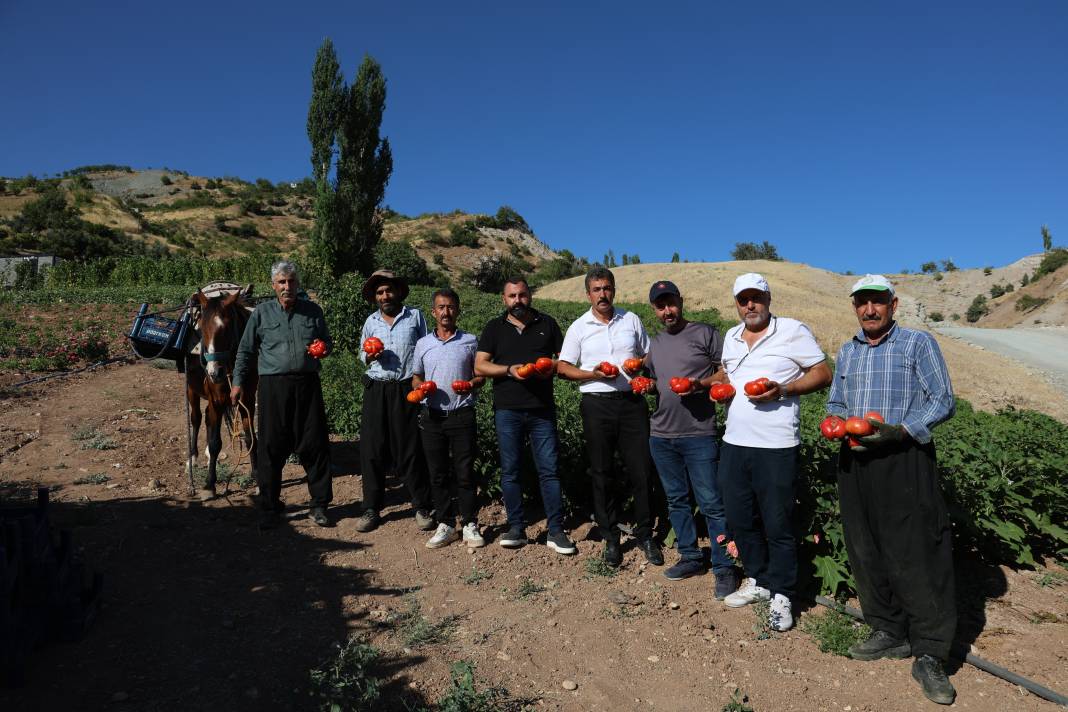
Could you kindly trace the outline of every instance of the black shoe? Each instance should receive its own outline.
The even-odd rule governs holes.
[[[915,659],[912,666],[912,677],[921,684],[925,696],[934,703],[949,705],[954,702],[956,693],[945,672],[941,661],[930,654],[924,654]]]
[[[659,544],[651,537],[640,541],[638,545],[648,562],[656,566],[662,566],[664,563],[664,558]]]
[[[868,661],[884,658],[898,659],[910,657],[911,653],[910,641],[897,639],[885,631],[875,630],[867,640],[855,644],[848,649],[849,656],[855,660]]]
[[[262,531],[274,529],[278,526],[280,519],[279,513],[269,510],[267,511],[261,511],[258,522],[258,528]]]
[[[723,600],[738,589],[740,583],[738,571],[733,568],[715,572],[715,581],[714,596],[716,600]]]
[[[564,532],[558,532],[553,534],[548,534],[546,542],[547,547],[562,555],[574,555],[577,551],[575,544]]]
[[[371,509],[367,509],[363,513],[357,520],[355,527],[358,532],[364,533],[371,532],[379,526],[380,522],[380,517],[377,511]]]
[[[321,507],[312,507],[309,511],[309,518],[317,525],[321,527],[331,527],[332,523],[325,511],[325,508]]]
[[[513,526],[504,534],[502,534],[498,540],[499,545],[506,548],[520,548],[526,545],[528,541],[525,530],[521,527],[517,526]]]
[[[618,568],[622,562],[622,555],[619,541],[614,539],[607,539],[605,543],[603,554],[603,558],[606,564],[613,568]]]
[[[687,578],[704,574],[705,570],[703,562],[698,560],[682,559],[677,563],[664,571],[663,574],[668,580],[681,580]]]

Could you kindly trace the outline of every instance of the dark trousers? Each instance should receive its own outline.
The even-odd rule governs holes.
[[[757,585],[791,599],[796,593],[797,567],[797,545],[794,526],[795,495],[798,447],[784,448],[758,448],[723,443],[720,456],[719,477],[729,526],[733,533],[746,575],[756,580]]]
[[[842,522],[849,561],[856,580],[859,600],[867,623],[873,628],[910,641],[915,657],[926,653],[947,660],[957,622],[950,522],[938,482],[934,446],[910,443],[891,450],[866,454],[852,454],[844,446],[839,459],[838,482]]]
[[[595,518],[603,538],[618,540],[619,532],[616,526],[620,522],[622,505],[626,498],[621,493],[620,474],[615,464],[615,453],[619,450],[630,479],[628,490],[632,496],[635,521],[634,536],[641,541],[651,536],[650,482],[649,425],[648,408],[644,397],[628,394],[618,397],[607,397],[583,394],[580,405],[592,479]]]
[[[539,485],[549,534],[563,533],[563,509],[561,487],[558,472],[558,440],[556,410],[551,408],[528,410],[495,410],[495,423],[500,454],[502,499],[505,505],[509,528],[525,528],[526,523],[520,479],[521,475],[522,452],[528,438],[539,481]]]
[[[311,507],[326,507],[332,498],[328,428],[319,375],[314,373],[289,374],[260,376],[258,390],[258,417],[256,478],[260,491],[259,505],[262,509],[280,511],[282,506],[280,498],[282,470],[290,453],[296,453],[307,475],[307,482]]]
[[[413,507],[418,511],[428,512],[432,509],[430,489],[420,442],[418,424],[419,406],[407,402],[406,396],[412,389],[411,380],[395,381],[376,381],[365,377],[360,439],[360,449],[364,508],[379,512],[384,506],[384,478],[391,467],[400,472],[407,486]]]
[[[474,460],[477,447],[477,436],[475,410],[472,405],[458,410],[446,413],[424,409],[420,415],[419,424],[422,446],[429,472],[437,520],[452,526],[455,520],[456,512],[453,506],[453,488],[463,524],[477,522],[477,484],[474,471]]]

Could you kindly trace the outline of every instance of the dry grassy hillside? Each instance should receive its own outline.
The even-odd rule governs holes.
[[[762,261],[734,261],[714,263],[674,263],[644,264],[615,268],[619,300],[644,301],[653,282],[660,279],[669,279],[678,285],[688,304],[696,308],[714,307],[727,318],[737,319],[731,291],[734,279],[743,272],[756,271],[766,275],[772,289],[772,312],[800,319],[811,327],[824,350],[833,356],[843,341],[851,337],[858,327],[848,299],[849,288],[856,278],[794,263]],[[1039,375],[1016,363],[988,351],[936,334],[946,359],[957,394],[981,408],[991,410],[1010,406],[1038,410],[1068,423],[1068,398]],[[909,326],[927,328],[917,316],[917,304],[929,298],[926,292],[909,292],[909,281],[895,278],[899,288],[901,321]],[[549,284],[537,291],[538,298],[578,301],[585,299],[582,276]]]

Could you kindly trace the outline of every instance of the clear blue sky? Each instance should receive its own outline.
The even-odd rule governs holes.
[[[177,168],[199,175],[292,180],[310,173],[305,123],[313,57],[324,36],[332,37],[349,80],[366,51],[381,63],[389,83],[384,131],[393,145],[395,167],[386,202],[403,213],[453,210],[492,212],[503,203],[517,208],[546,243],[597,259],[606,251],[639,254],[644,262],[666,261],[676,249],[687,259],[723,260],[735,242],[770,240],[787,259],[841,271],[892,271],[950,257],[960,266],[1003,265],[1041,248],[1040,224],[1047,223],[1059,244],[1068,244],[1068,10],[1067,2],[887,2],[753,3],[547,2],[221,2],[139,3],[3,0],[0,4],[0,175],[47,174],[94,162]]]

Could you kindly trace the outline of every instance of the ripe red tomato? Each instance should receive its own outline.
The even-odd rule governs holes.
[[[670,384],[671,390],[677,394],[682,395],[689,394],[694,389],[694,385],[691,379],[684,377],[676,377],[671,379],[670,380]]]
[[[326,355],[327,348],[325,343],[320,339],[315,339],[307,348],[307,353],[314,358],[319,359]]]
[[[635,372],[641,369],[643,365],[642,359],[638,358],[629,358],[624,361],[623,366],[626,371],[631,372]]]
[[[537,372],[542,375],[547,375],[552,373],[555,367],[552,359],[547,357],[541,357],[536,360],[534,367]]]
[[[407,394],[406,398],[409,403],[416,404],[420,403],[427,396],[421,389],[416,389],[411,391]]]
[[[839,440],[846,436],[845,421],[836,416],[832,415],[827,417],[821,422],[820,427],[821,432],[824,437],[831,440]]]
[[[744,386],[744,391],[749,396],[759,396],[764,394],[768,389],[766,381],[768,380],[763,378],[748,382]]]
[[[845,422],[845,429],[848,434],[853,436],[860,437],[866,436],[872,433],[874,427],[867,421],[861,417],[851,416]]]
[[[437,386],[435,382],[430,380],[424,382],[418,387],[424,394],[429,395],[437,390]]]
[[[529,378],[535,371],[535,367],[533,363],[529,363],[518,366],[516,371],[518,376],[521,378]]]
[[[858,440],[851,436],[848,436],[847,441],[849,447],[854,448],[859,446],[862,444]]]
[[[365,340],[362,347],[364,352],[368,354],[374,354],[382,352],[384,349],[384,344],[378,337],[370,337]]]
[[[653,381],[645,376],[637,376],[631,380],[631,388],[634,393],[639,394],[645,394],[651,389]]]
[[[619,375],[619,371],[618,367],[606,361],[599,363],[597,369],[600,370],[606,377],[613,378]]]
[[[876,411],[869,411],[863,416],[865,420],[875,420],[881,423],[885,421],[882,415]]]
[[[469,393],[473,390],[473,384],[469,381],[460,379],[452,381],[452,390],[456,393],[462,395]]]
[[[710,400],[718,402],[724,402],[734,397],[736,390],[732,385],[723,383],[717,383],[712,386],[709,393]]]

